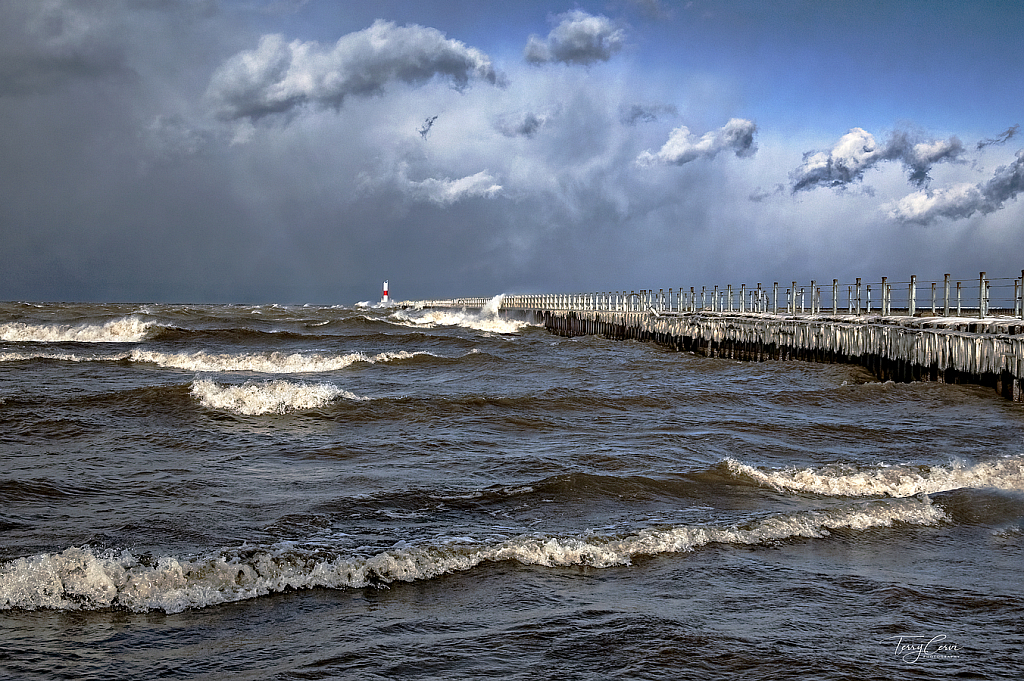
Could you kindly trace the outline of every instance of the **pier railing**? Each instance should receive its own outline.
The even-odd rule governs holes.
[[[500,309],[641,312],[668,314],[705,312],[760,313],[798,315],[844,315],[966,317],[1010,316],[1024,318],[1024,269],[1019,277],[990,278],[983,271],[974,279],[953,279],[948,273],[940,280],[921,280],[914,274],[905,281],[891,281],[886,276],[877,281],[856,280],[842,284],[836,278],[830,282],[788,283],[723,285],[565,294],[505,294],[500,303]],[[478,297],[443,300],[419,301],[423,306],[482,308],[493,299]]]

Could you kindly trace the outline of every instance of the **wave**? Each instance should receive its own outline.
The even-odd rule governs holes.
[[[443,326],[455,326],[468,328],[479,331],[503,334],[512,334],[532,325],[525,321],[501,318],[497,313],[503,296],[496,296],[478,313],[463,311],[433,309],[429,310],[400,310],[391,315],[389,319],[403,325],[421,328],[433,328]]]
[[[205,407],[247,416],[277,414],[322,408],[338,397],[354,400],[366,399],[327,383],[313,384],[280,380],[258,382],[248,381],[242,385],[222,385],[206,378],[199,378],[192,382],[191,395]]]
[[[623,535],[582,534],[574,536],[528,535],[479,541],[468,538],[438,539],[419,545],[403,542],[373,555],[340,554],[325,546],[304,546],[290,542],[270,546],[224,549],[213,555],[190,558],[166,556],[154,560],[142,559],[127,551],[97,553],[86,547],[73,547],[61,552],[16,559],[0,566],[0,609],[52,609],[65,610],[122,608],[134,611],[162,610],[169,613],[247,599],[295,588],[358,588],[429,579],[449,573],[468,570],[484,562],[515,561],[523,564],[553,567],[582,565],[598,568],[627,565],[638,556],[692,551],[707,544],[764,545],[791,539],[828,537],[832,531],[858,530],[902,524],[930,526],[949,519],[943,511],[924,497],[895,500],[877,500],[839,509],[780,514],[737,526],[682,526],[646,529]]]
[[[328,372],[343,369],[356,362],[373,364],[414,359],[421,356],[438,357],[432,353],[400,351],[379,353],[374,355],[359,353],[336,355],[317,353],[286,353],[278,352],[231,354],[201,351],[172,353],[135,349],[130,352],[111,355],[81,355],[73,353],[33,352],[16,352],[0,353],[0,362],[22,361],[40,359],[76,362],[107,361],[125,361],[155,364],[163,368],[172,368],[200,372],[227,372],[242,371],[279,374]]]
[[[880,466],[867,468],[845,465],[837,465],[815,469],[765,471],[728,458],[724,462],[729,472],[733,475],[753,480],[762,485],[781,491],[793,491],[832,496],[873,496],[908,497],[923,493],[928,494],[965,488],[991,488],[1024,492],[1024,457],[1019,456],[968,465],[956,461],[946,466]]]
[[[27,361],[38,359],[43,359],[60,361],[75,362],[112,361],[121,361],[129,358],[131,353],[123,353],[112,355],[81,355],[73,353],[31,352],[6,352],[0,354],[0,363],[5,362]]]
[[[154,322],[146,321],[135,315],[131,315],[99,324],[60,325],[56,324],[34,324],[19,322],[0,323],[0,340],[12,342],[70,342],[93,343],[125,343],[140,342],[147,339],[152,331],[159,326]]]
[[[220,372],[247,371],[265,373],[311,373],[335,371],[345,368],[356,362],[377,363],[412,359],[420,355],[427,355],[431,353],[399,351],[367,355],[363,353],[352,353],[341,355],[270,352],[266,353],[218,354],[201,351],[176,353],[136,350],[129,355],[132,361],[150,363],[166,368],[174,368],[192,371]]]

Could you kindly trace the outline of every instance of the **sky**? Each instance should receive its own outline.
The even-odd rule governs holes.
[[[1024,266],[1024,2],[917,1],[603,0],[597,2],[410,0],[3,0],[0,17],[0,299],[30,301],[339,304],[378,300],[383,279],[395,300],[525,293],[560,293],[783,282],[931,279],[1018,276]]]

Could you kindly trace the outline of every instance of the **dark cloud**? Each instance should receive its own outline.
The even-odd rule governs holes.
[[[433,126],[438,117],[436,114],[435,116],[426,118],[422,127],[417,130],[421,137],[425,140]]]
[[[533,64],[562,63],[581,65],[588,65],[598,61],[608,61],[612,55],[621,50],[625,40],[625,33],[605,16],[593,16],[581,10],[574,10],[558,16],[560,22],[545,39],[535,35],[530,36],[524,51],[526,61]]]
[[[495,123],[495,128],[503,135],[507,137],[533,137],[547,121],[549,116],[545,114],[539,114],[532,112],[519,112],[512,114],[506,114],[498,117]]]
[[[994,138],[988,138],[978,142],[976,148],[979,150],[991,145],[1000,145],[1004,144],[1019,133],[1020,125],[1016,124],[1006,130],[1005,132]]]
[[[465,87],[471,78],[479,78],[495,85],[499,79],[487,55],[458,41],[448,39],[438,30],[414,25],[401,27],[379,19],[368,28],[341,37],[333,47],[323,47],[318,42],[286,41],[281,35],[263,35],[256,49],[244,51],[230,58],[213,73],[207,93],[222,120],[250,119],[254,121],[271,114],[285,113],[307,104],[339,108],[347,96],[380,94],[390,82],[423,83],[436,76],[447,77],[458,87]]]
[[[128,72],[123,41],[118,34],[116,22],[112,21],[101,4],[8,0],[0,30],[0,96],[48,92],[78,79],[95,79]]]
[[[646,150],[637,157],[636,162],[640,166],[663,165],[682,165],[698,159],[715,157],[721,151],[732,151],[740,158],[753,156],[756,152],[754,137],[757,127],[752,121],[734,118],[719,130],[711,131],[696,139],[686,126],[681,126],[673,130],[668,140],[656,154]]]
[[[773,196],[779,195],[785,193],[786,189],[784,184],[778,184],[771,190],[764,190],[759,187],[749,195],[748,199],[753,202],[762,202]]]
[[[977,184],[962,184],[933,191],[927,190],[916,192],[895,203],[888,214],[890,218],[900,222],[927,225],[941,218],[956,220],[967,218],[977,213],[988,214],[1002,209],[1007,202],[1013,199],[1024,190],[1024,149],[1017,152],[1015,161],[1008,165],[997,168],[992,178],[986,182]]]
[[[621,108],[621,112],[620,121],[626,125],[634,125],[640,122],[655,122],[663,115],[674,116],[678,115],[678,111],[676,107],[672,105],[658,104],[633,104],[629,106]]]
[[[900,161],[905,166],[912,184],[922,186],[928,182],[930,169],[935,163],[961,161],[965,147],[955,136],[945,140],[924,139],[918,134],[905,131],[895,131],[885,143],[879,144],[873,135],[859,127],[850,129],[830,151],[805,152],[802,165],[790,173],[791,189],[794,193],[821,187],[841,189],[852,183],[862,180],[865,172],[883,161]]]

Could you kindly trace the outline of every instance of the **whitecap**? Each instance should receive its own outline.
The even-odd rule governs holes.
[[[323,545],[305,547],[289,542],[270,546],[224,549],[213,555],[192,557],[166,556],[144,563],[128,551],[95,553],[87,547],[71,547],[62,552],[19,558],[0,566],[0,610],[12,608],[74,610],[119,607],[135,611],[162,610],[169,613],[252,598],[289,589],[321,587],[358,588],[395,582],[424,580],[454,572],[467,570],[487,561],[515,561],[522,564],[555,567],[583,565],[598,568],[629,565],[636,556],[692,551],[708,544],[764,545],[795,538],[822,538],[837,530],[858,530],[902,524],[935,525],[949,518],[926,497],[862,502],[845,508],[777,514],[742,525],[653,527],[618,535],[588,533],[570,536],[535,534],[479,541],[469,537],[440,538],[418,545],[404,541],[371,555],[336,554]]]
[[[191,395],[206,408],[230,412],[248,416],[272,414],[283,414],[288,412],[322,408],[335,399],[341,397],[354,400],[361,398],[330,383],[310,383],[281,380],[263,381],[248,381],[241,385],[223,385],[207,378],[197,378],[192,382]]]
[[[748,478],[773,489],[833,496],[874,496],[907,497],[923,493],[928,494],[964,488],[991,488],[1024,492],[1024,457],[1017,456],[988,462],[981,462],[968,465],[962,462],[952,462],[946,466],[918,466],[881,464],[876,467],[860,467],[837,465],[819,468],[772,470],[766,471],[728,458],[724,461],[732,474]]]
[[[89,343],[140,342],[146,339],[152,329],[158,325],[154,322],[146,321],[137,316],[133,315],[98,324],[61,325],[57,324],[35,324],[20,322],[11,322],[0,325],[0,340],[12,342],[76,342]]]

